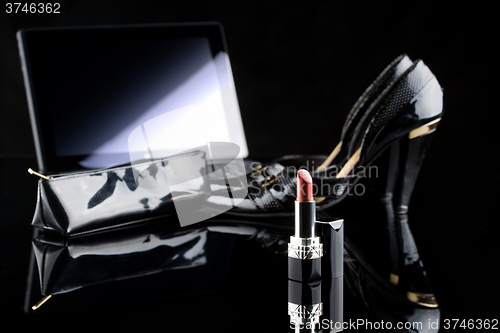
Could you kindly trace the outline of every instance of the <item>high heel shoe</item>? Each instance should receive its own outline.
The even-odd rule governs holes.
[[[397,292],[411,302],[419,306],[427,308],[437,308],[439,304],[431,287],[408,222],[408,214],[410,201],[417,178],[427,150],[431,142],[442,115],[442,91],[436,79],[422,62],[418,61],[412,67],[406,78],[399,83],[400,87],[393,92],[410,101],[406,106],[397,112],[398,116],[385,120],[386,115],[396,112],[388,110],[378,114],[372,121],[363,137],[361,147],[356,147],[356,142],[351,145],[351,152],[355,151],[351,157],[351,161],[345,164],[354,170],[353,163],[361,168],[364,161],[370,163],[387,147],[388,155],[387,174],[382,191],[381,200],[384,205],[386,216],[389,244],[390,271],[387,275],[387,279]],[[369,147],[381,147],[371,152],[367,151],[363,154],[364,146]],[[405,126],[402,124],[407,124],[407,131],[397,131],[396,128]],[[387,129],[381,129],[384,125],[379,123],[385,123]],[[415,89],[419,84],[423,88]],[[399,102],[393,99],[393,103]],[[415,91],[412,96],[411,91]]]
[[[358,99],[350,111],[344,123],[339,142],[334,149],[318,168],[317,171],[323,170],[332,164],[343,165],[346,161],[347,149],[348,145],[344,144],[350,142],[356,135],[357,137],[361,122],[372,119],[368,111],[371,105],[375,100],[387,87],[404,73],[413,63],[406,54],[402,54],[391,62],[374,81],[363,93]]]
[[[383,89],[377,83],[366,91],[372,91],[371,96],[360,98],[346,121],[346,130],[341,139],[348,138],[350,140],[337,145],[339,152],[333,152],[319,170],[311,170],[319,209],[329,207],[343,199],[362,176],[367,168],[380,154],[397,141],[409,142],[407,147],[422,146],[417,139],[434,132],[441,119],[443,105],[442,100],[442,89],[434,75],[422,61],[418,60],[393,80],[388,79],[389,83]],[[295,179],[287,173],[286,167],[279,163],[272,163],[266,166],[258,165],[250,175],[248,196],[242,203],[228,212],[233,214],[256,215],[292,214],[295,197]],[[402,205],[412,190],[407,186],[404,194],[401,198]],[[395,74],[400,68],[398,64],[404,65],[403,58],[393,67]],[[344,165],[327,163],[335,161],[346,160]],[[410,178],[415,176],[410,170],[406,175]],[[409,159],[408,169],[414,167]],[[386,78],[389,71],[381,78]],[[385,80],[376,79],[381,83]]]
[[[348,145],[343,143],[348,143],[359,134],[360,124],[371,120],[372,116],[366,111],[377,111],[369,108],[371,105],[387,87],[404,73],[413,63],[406,54],[402,54],[392,61],[379,75],[362,94],[351,109],[344,123],[339,142],[335,147],[328,157],[318,156],[288,155],[277,159],[273,161],[286,167],[289,175],[294,178],[297,170],[304,167],[309,170],[311,163],[314,172],[314,165],[320,164],[316,171],[320,171],[324,170],[331,165],[343,165],[347,161]],[[330,198],[322,197],[317,197],[325,207]]]

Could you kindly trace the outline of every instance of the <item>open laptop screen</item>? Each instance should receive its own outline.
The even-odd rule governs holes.
[[[240,147],[240,157],[245,157],[248,153],[232,76],[221,27],[212,23],[189,25],[157,25],[110,27],[49,28],[21,30],[18,34],[39,166],[44,171],[59,171],[106,167],[134,162],[130,159],[161,158],[211,142],[233,142]],[[139,128],[149,141],[147,147],[131,143],[131,133],[136,133]]]

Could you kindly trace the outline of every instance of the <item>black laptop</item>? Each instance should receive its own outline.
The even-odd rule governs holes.
[[[21,30],[17,33],[22,62],[39,170],[51,174],[69,171],[103,168],[131,163],[135,160],[166,157],[211,142],[230,142],[239,145],[239,157],[246,157],[248,152],[228,55],[221,26],[217,23],[179,24],[42,28]]]

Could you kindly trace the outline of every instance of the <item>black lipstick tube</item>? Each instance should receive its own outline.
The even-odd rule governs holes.
[[[316,216],[316,205],[315,201],[295,201],[295,234],[290,237],[290,242],[288,245],[288,278],[295,281],[309,283],[321,280],[321,258],[323,255],[323,245],[315,232]]]

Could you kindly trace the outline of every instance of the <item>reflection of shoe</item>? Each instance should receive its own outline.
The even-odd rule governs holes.
[[[408,223],[408,205],[416,178],[425,153],[425,149],[431,137],[417,139],[417,140],[400,152],[400,147],[396,144],[391,148],[388,169],[388,174],[383,196],[381,201],[384,205],[386,215],[390,255],[391,265],[389,277],[389,281],[395,286],[413,302],[423,306],[433,308],[439,305],[430,285],[414,239]]]
[[[438,332],[440,316],[440,309],[436,306],[430,306],[414,301],[379,274],[373,268],[347,238],[345,242],[346,253],[345,260],[344,279],[346,288],[346,292],[349,291],[362,302],[360,302],[370,320],[379,322],[383,320],[388,328],[392,326],[392,331],[396,329],[397,325],[404,325],[405,331],[412,332]]]
[[[415,183],[424,159],[426,151],[433,137],[433,130],[441,118],[437,119],[409,133],[408,138],[396,141],[389,149],[389,157],[387,169],[387,176],[383,190],[382,200],[386,211],[389,241],[392,265],[389,281],[405,294],[409,300],[426,307],[437,307],[438,303],[431,288],[408,223],[408,207]],[[431,87],[436,83],[430,82]]]
[[[395,225],[399,230],[400,241],[399,249],[400,257],[394,259],[399,259],[395,270],[391,273],[389,281],[398,287],[405,294],[409,300],[420,305],[431,308],[438,307],[438,302],[428,280],[427,275],[420,257],[414,240],[408,224],[408,217],[405,213],[401,215],[395,214]]]
[[[442,90],[437,80],[423,61],[416,61],[405,70],[404,68],[409,60],[406,56],[392,63],[367,90],[354,106],[347,119],[339,144],[329,157],[319,168],[310,170],[316,188],[315,195],[319,210],[328,207],[342,200],[361,177],[366,177],[367,168],[385,149],[396,144],[401,150],[400,159],[407,158],[405,174],[411,184],[416,178],[416,173],[422,161],[417,152],[424,151],[431,134],[439,123],[442,112]],[[297,170],[288,171],[283,159],[278,163],[272,163],[266,166],[256,165],[249,177],[249,189],[247,198],[239,205],[227,213],[233,214],[270,215],[293,213],[293,203],[295,199],[295,179],[293,175]],[[406,205],[413,186],[407,185],[401,193],[399,207]]]
[[[411,301],[420,305],[431,308],[438,307],[438,302],[431,287],[414,239],[409,227],[407,214],[394,214],[392,202],[389,200],[384,202],[387,220],[390,258],[390,272],[387,277],[389,282]]]

